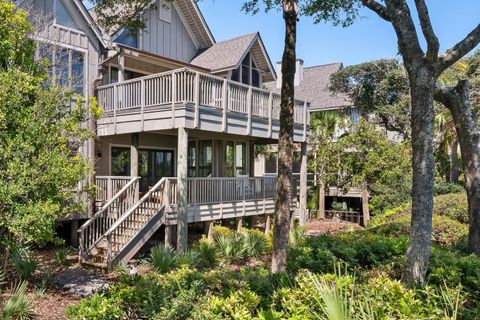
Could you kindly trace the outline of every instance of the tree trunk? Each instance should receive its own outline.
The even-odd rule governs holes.
[[[402,281],[408,285],[417,285],[424,286],[426,274],[430,257],[431,245],[433,198],[434,174],[433,139],[433,124],[434,120],[433,99],[433,86],[435,82],[435,77],[427,67],[422,66],[410,70],[409,74],[411,89],[412,115],[412,149],[413,153],[412,162],[413,173],[412,184],[412,210],[410,240],[406,255],[402,277]]]
[[[480,257],[480,134],[477,115],[472,108],[470,101],[468,80],[459,81],[456,87],[446,88],[439,88],[435,90],[435,99],[445,105],[451,112],[455,125],[457,133],[457,137],[460,147],[468,200],[469,226],[468,246],[470,251]]]
[[[285,22],[285,44],[282,61],[281,113],[280,116],[280,128],[278,146],[278,171],[277,190],[275,204],[275,211],[276,215],[274,220],[273,239],[272,272],[285,272],[289,238],[291,212],[292,176],[293,154],[293,121],[294,99],[294,82],[296,59],[296,42],[297,4],[297,0],[283,0],[283,15]]]
[[[458,183],[458,178],[459,174],[458,169],[458,164],[457,160],[458,154],[457,150],[458,148],[458,136],[456,133],[453,138],[451,149],[450,158],[450,182],[453,183]]]

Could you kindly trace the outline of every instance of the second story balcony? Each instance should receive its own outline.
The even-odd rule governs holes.
[[[269,91],[186,68],[150,75],[97,88],[98,101],[104,112],[103,118],[98,121],[98,136],[109,136],[119,134],[162,131],[182,127],[207,131],[254,137],[259,139],[272,140],[278,139],[280,111],[280,96]],[[310,104],[305,101],[295,101],[294,114],[294,142],[305,142],[309,125],[309,112]]]

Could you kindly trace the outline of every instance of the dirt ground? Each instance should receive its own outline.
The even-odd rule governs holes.
[[[55,283],[55,279],[60,274],[71,269],[78,268],[78,259],[73,249],[69,252],[73,253],[68,257],[69,264],[65,266],[60,266],[53,260],[53,252],[58,248],[50,248],[43,250],[39,250],[35,252],[38,262],[37,272],[34,279],[30,285],[29,296],[33,302],[35,314],[35,319],[42,320],[59,320],[66,319],[65,313],[68,306],[74,304],[78,304],[81,299],[81,297],[72,294],[58,287]],[[355,229],[362,229],[358,225],[346,222],[336,221],[315,220],[308,222],[307,229],[307,234],[312,235],[316,235],[328,233],[335,233]],[[38,290],[42,279],[42,275],[45,271],[50,272],[51,277],[48,289]],[[146,270],[139,270],[140,274],[146,272]],[[261,263],[260,261],[255,263]]]

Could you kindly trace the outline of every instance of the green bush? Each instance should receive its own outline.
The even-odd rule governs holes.
[[[213,231],[214,238],[216,236],[221,236],[230,237],[234,235],[235,233],[235,231],[227,227],[220,225],[215,225]]]
[[[11,254],[11,258],[13,265],[15,271],[17,275],[26,280],[29,280],[32,276],[36,269],[37,265],[35,258],[32,254],[30,247],[26,246],[19,245],[14,247]]]
[[[434,186],[434,194],[437,195],[442,195],[456,193],[463,193],[465,192],[465,188],[461,185],[456,183],[436,183]]]
[[[227,262],[231,263],[234,262],[239,262],[245,258],[245,253],[243,243],[243,236],[240,234],[234,234],[231,236],[219,235],[215,236],[215,245],[221,258]]]
[[[61,248],[63,249],[58,249],[54,251],[53,256],[53,258],[56,264],[60,266],[66,266],[69,264],[68,257],[69,253],[70,255],[70,250],[67,248]]]
[[[206,269],[215,267],[218,263],[218,256],[217,251],[213,243],[205,240],[198,242],[198,244],[193,248],[199,253],[200,259],[200,263],[199,267],[202,268]]]
[[[178,266],[184,266],[192,268],[198,268],[201,264],[201,256],[199,252],[194,248],[191,249],[186,251],[182,253],[176,255],[175,260],[175,265]]]
[[[257,258],[263,255],[267,252],[268,248],[268,244],[267,239],[263,232],[253,229],[242,229],[242,238],[243,246],[242,251],[247,258]]]
[[[165,273],[171,271],[176,265],[176,257],[175,252],[172,248],[159,244],[152,248],[150,251],[149,259],[148,260],[152,267],[154,271],[161,273]]]
[[[468,226],[446,216],[442,216],[434,215],[432,221],[432,240],[436,245],[443,246],[451,246],[458,245],[468,236]],[[410,216],[401,216],[388,223],[371,229],[372,232],[380,235],[389,236],[408,236],[410,229]]]

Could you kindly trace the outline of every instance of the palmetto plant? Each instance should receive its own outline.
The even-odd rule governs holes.
[[[238,234],[235,234],[231,236],[227,236],[221,235],[215,237],[215,241],[218,252],[221,258],[228,262],[236,262],[242,260],[244,257],[244,251],[242,235]]]
[[[242,250],[243,250],[245,256],[249,258],[257,258],[261,256],[266,253],[268,245],[267,244],[267,238],[262,232],[251,230],[251,231],[243,233],[243,246]]]
[[[200,267],[203,268],[212,268],[216,266],[218,262],[218,255],[214,243],[202,242],[197,245],[196,249],[198,252],[200,256]]]
[[[0,319],[5,320],[22,320],[33,319],[34,315],[32,303],[28,298],[26,294],[27,288],[27,282],[20,282],[13,290],[12,295],[4,302],[2,311],[0,314]]]
[[[176,263],[176,256],[174,251],[172,248],[161,245],[157,245],[151,249],[149,257],[149,261],[154,271],[161,273],[165,273],[171,271],[175,267]]]
[[[196,268],[200,266],[202,261],[201,262],[202,258],[198,250],[194,249],[191,249],[177,255],[175,259],[176,265],[179,266],[187,266],[192,268]]]
[[[35,259],[31,253],[31,248],[27,246],[17,245],[13,250],[11,254],[11,258],[16,274],[25,280],[29,280],[32,276],[36,269],[37,263]]]

